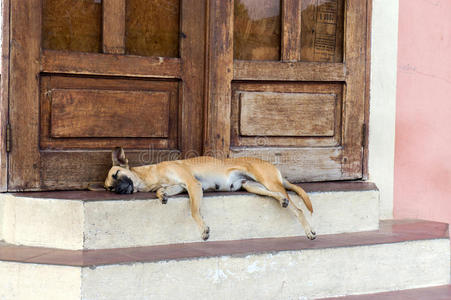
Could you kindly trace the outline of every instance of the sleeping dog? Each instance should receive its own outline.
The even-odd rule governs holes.
[[[134,192],[145,192],[154,191],[162,203],[166,205],[168,197],[187,191],[189,195],[191,214],[201,230],[203,240],[208,240],[210,229],[204,222],[200,213],[200,207],[204,191],[236,191],[242,189],[254,194],[268,196],[278,200],[282,207],[290,207],[293,212],[303,226],[307,236],[311,240],[315,239],[316,235],[307,221],[299,204],[292,200],[287,193],[286,189],[296,192],[303,201],[308,210],[313,213],[312,204],[307,194],[302,188],[283,179],[279,170],[273,165],[260,159],[247,157],[239,158],[233,158],[221,160],[206,156],[193,158],[184,160],[168,161],[157,164],[130,168],[123,149],[118,147],[112,151],[113,166],[109,171],[104,185],[107,190],[122,194],[130,194]]]

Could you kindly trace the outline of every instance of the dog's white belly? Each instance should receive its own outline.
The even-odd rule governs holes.
[[[246,176],[239,172],[231,172],[228,177],[226,174],[211,174],[207,175],[201,174],[196,174],[196,178],[202,185],[202,189],[205,191],[236,191],[242,188],[242,183],[246,180]]]

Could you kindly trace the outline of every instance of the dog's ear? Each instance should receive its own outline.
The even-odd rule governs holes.
[[[126,159],[124,151],[122,148],[123,147],[116,147],[112,152],[112,158],[113,166],[119,166],[125,168],[129,168],[128,161],[128,159]]]

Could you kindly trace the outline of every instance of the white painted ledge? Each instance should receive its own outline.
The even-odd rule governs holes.
[[[450,265],[449,238],[362,246],[275,252],[242,256],[227,256],[147,263],[120,264],[94,267],[73,267],[31,264],[14,262],[0,262],[0,299],[33,300],[63,299],[68,300],[94,299],[98,300],[187,299],[308,299],[397,290],[448,284],[450,279]]]
[[[199,229],[191,217],[187,197],[170,198],[167,205],[162,205],[157,199],[139,200],[90,201],[34,198],[16,196],[12,194],[1,194],[0,205],[3,209],[0,222],[3,229],[2,239],[11,244],[66,249],[103,249],[194,242],[201,241]],[[209,196],[204,198],[201,209],[205,222],[210,228],[210,241],[219,240],[234,240],[254,238],[295,236],[304,235],[304,230],[290,210],[283,208],[274,199],[248,194],[238,194],[229,196]],[[377,230],[379,223],[379,193],[375,190],[360,191],[320,192],[310,193],[314,209],[313,217],[304,209],[318,235],[362,231]]]

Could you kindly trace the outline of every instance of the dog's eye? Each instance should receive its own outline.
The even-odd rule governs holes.
[[[116,173],[112,175],[112,178],[116,180],[118,177],[119,170],[118,169]]]

